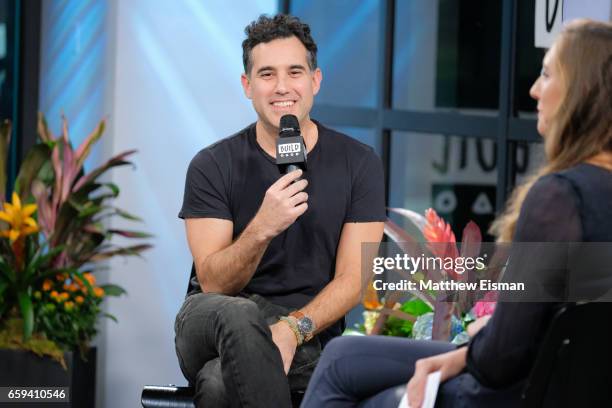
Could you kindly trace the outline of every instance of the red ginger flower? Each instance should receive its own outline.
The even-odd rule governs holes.
[[[458,257],[458,252],[456,246],[456,239],[454,234],[450,227],[436,212],[436,211],[430,208],[425,211],[425,217],[427,222],[423,229],[423,234],[425,238],[429,243],[436,244],[445,243],[450,245],[432,245],[430,248],[432,252],[439,256],[443,256]]]
[[[456,244],[456,238],[449,224],[446,223],[436,212],[436,211],[430,208],[425,211],[426,223],[422,231],[425,238],[430,245],[427,245],[434,255],[443,258],[449,257],[454,259],[459,256],[458,250]],[[458,276],[454,270],[446,270],[449,275],[454,278]]]

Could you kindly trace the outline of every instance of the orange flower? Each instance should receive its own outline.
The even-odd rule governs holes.
[[[64,291],[68,291],[70,287],[71,286],[67,283],[64,283],[63,286]]]
[[[73,283],[69,286],[68,290],[72,292],[75,292],[79,290],[79,286],[77,284]]]
[[[56,276],[56,280],[59,281],[64,281],[66,277],[65,276],[64,274],[57,274]]]
[[[43,283],[43,287],[42,288],[44,291],[48,291],[52,288],[53,284],[52,280],[46,279],[45,280]]]
[[[100,297],[100,298],[104,296],[105,293],[103,288],[99,287],[95,287],[94,290],[94,292],[95,296]]]
[[[53,298],[57,298],[58,296],[58,292],[54,290],[50,293],[50,296]]]
[[[92,286],[95,285],[96,281],[95,277],[90,273],[86,273],[85,272],[84,277]]]
[[[65,292],[61,292],[63,293],[59,294],[59,299],[63,301],[63,300],[67,300],[69,298],[69,294]]]
[[[65,309],[69,311],[73,309],[74,307],[74,302],[70,301],[66,301],[64,305]]]
[[[373,281],[371,279],[368,285],[365,290],[364,296],[362,302],[362,304],[366,310],[374,310],[381,309],[382,305],[379,300],[377,292],[373,285]]]
[[[79,295],[75,297],[75,299],[78,304],[82,304],[84,301],[84,297]]]

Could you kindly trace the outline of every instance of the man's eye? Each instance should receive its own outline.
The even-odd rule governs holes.
[[[295,76],[300,75],[301,73],[301,71],[297,70],[299,71],[292,71],[291,70],[290,75]]]
[[[545,78],[547,78],[549,76],[548,73],[545,68],[542,68],[540,73],[540,77],[541,76]]]
[[[272,76],[272,73],[270,72],[265,72],[261,74],[261,77],[264,78],[268,78]]]

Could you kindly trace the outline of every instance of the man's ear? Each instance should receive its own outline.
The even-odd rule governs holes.
[[[241,75],[241,83],[245,94],[248,99],[251,99],[251,86],[249,77],[244,73],[242,74]]]
[[[314,72],[312,77],[313,83],[313,95],[315,95],[319,92],[322,79],[322,73],[321,69],[317,67]]]

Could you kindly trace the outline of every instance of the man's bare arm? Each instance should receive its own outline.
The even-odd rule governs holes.
[[[366,223],[348,223],[344,225],[341,235],[337,253],[335,278],[307,305],[300,310],[313,320],[319,332],[323,330],[345,315],[348,311],[358,303],[360,298],[362,285],[361,254],[361,243],[379,243],[382,238],[384,226],[383,222],[370,222]]]
[[[303,191],[307,184],[306,180],[294,181],[302,174],[301,170],[284,175],[268,189],[260,208],[256,215],[238,238],[232,243],[233,227],[232,221],[212,218],[195,218],[186,220],[186,229],[189,246],[193,257],[200,286],[204,292],[213,292],[234,295],[245,287],[253,275],[270,241],[294,222],[307,208],[307,194]]]

